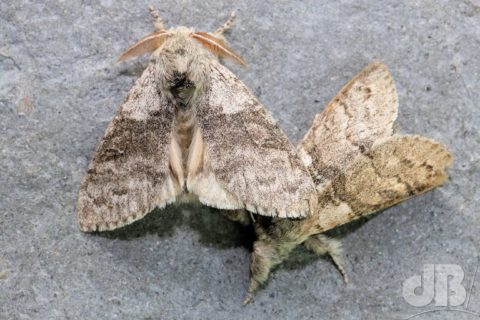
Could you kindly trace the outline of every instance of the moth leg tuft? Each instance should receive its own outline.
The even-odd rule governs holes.
[[[254,248],[251,255],[250,272],[250,284],[245,298],[243,302],[244,305],[250,302],[259,285],[265,282],[268,278],[268,276],[273,265],[275,253],[274,252],[274,248],[270,245],[263,241],[256,241],[254,244]]]
[[[263,233],[260,236],[265,240],[259,240],[254,243],[254,248],[251,257],[250,270],[251,274],[250,279],[250,284],[244,301],[244,305],[250,302],[255,292],[261,284],[262,284],[267,280],[271,269],[279,264],[286,259],[289,254],[300,242],[295,239],[284,238],[276,239],[269,238],[267,234]],[[260,228],[256,228],[257,235]]]
[[[164,28],[163,21],[158,11],[153,5],[149,5],[148,8],[151,15],[154,19],[154,25],[155,31],[162,31],[166,30]]]
[[[246,295],[243,302],[243,305],[246,305],[250,303],[253,298],[253,296],[258,287],[258,282],[252,278],[250,281],[250,284]]]
[[[308,238],[304,243],[305,247],[313,252],[318,255],[323,255],[328,254],[341,274],[345,283],[349,282],[348,276],[345,269],[345,265],[342,256],[342,250],[340,241],[320,234]]]
[[[230,16],[226,22],[213,33],[214,35],[218,37],[222,37],[225,32],[229,29],[230,29],[234,22],[236,17],[234,10],[230,15]]]

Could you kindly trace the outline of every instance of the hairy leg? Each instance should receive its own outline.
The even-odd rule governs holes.
[[[254,243],[254,250],[251,255],[250,272],[251,272],[249,288],[243,303],[248,304],[251,300],[258,287],[266,281],[272,268],[281,263],[298,244],[294,242],[275,243],[260,240]]]
[[[225,32],[229,29],[230,29],[233,24],[236,17],[235,12],[232,12],[228,20],[220,27],[213,33],[216,36],[222,38],[224,32]]]
[[[348,283],[348,276],[345,270],[344,266],[344,262],[342,257],[342,253],[341,242],[335,239],[320,234],[308,238],[304,243],[305,247],[313,252],[318,255],[323,255],[328,254],[332,259],[334,263],[343,277],[345,283]]]
[[[155,31],[163,31],[164,29],[163,21],[161,18],[159,13],[155,7],[151,5],[148,6],[151,15],[154,19],[154,23]]]
[[[244,300],[244,304],[249,303],[258,287],[266,281],[272,268],[276,266],[286,259],[291,251],[305,240],[309,236],[303,234],[301,230],[302,222],[285,219],[274,220],[273,223],[265,223],[265,218],[259,217],[255,223],[255,229],[258,239],[254,244],[253,251],[251,255],[250,270],[250,284],[246,296]]]

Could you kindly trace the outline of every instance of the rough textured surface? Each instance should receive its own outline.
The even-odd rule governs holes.
[[[402,281],[421,273],[425,264],[458,264],[465,271],[464,285],[469,293],[479,255],[480,143],[480,116],[479,101],[480,1],[305,1],[301,3],[271,1],[232,3],[228,1],[163,1],[157,4],[167,24],[189,24],[201,30],[215,30],[235,8],[239,19],[228,37],[231,45],[251,64],[249,70],[227,63],[254,91],[295,142],[305,133],[314,116],[349,79],[373,58],[381,59],[389,66],[398,90],[400,131],[430,136],[449,146],[455,158],[449,182],[443,187],[378,214],[372,219],[351,224],[333,232],[343,239],[351,283],[345,286],[331,262],[298,249],[274,274],[249,307],[240,305],[248,283],[248,256],[251,233],[205,207],[172,207],[152,214],[126,229],[104,234],[81,234],[75,220],[75,201],[80,182],[95,147],[118,106],[145,65],[145,60],[114,67],[113,62],[123,49],[153,29],[146,3],[102,0],[97,2],[3,1],[0,8],[0,319],[239,319],[243,318],[314,319],[406,318],[411,315],[433,309],[441,311],[417,316],[422,319],[472,319],[471,314],[449,311],[433,305],[421,308],[410,306],[402,296]],[[467,308],[480,314],[480,281],[477,277]]]

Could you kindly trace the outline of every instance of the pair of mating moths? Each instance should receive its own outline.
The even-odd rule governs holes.
[[[397,97],[392,78],[383,63],[375,62],[369,65],[349,82],[314,120],[312,126],[296,150],[268,112],[237,77],[218,62],[219,58],[231,58],[241,64],[245,64],[241,57],[226,45],[223,33],[232,25],[234,15],[214,33],[196,32],[192,28],[180,27],[165,30],[157,11],[150,9],[155,20],[155,31],[141,39],[121,56],[120,61],[150,52],[151,62],[135,84],[106,130],[81,185],[78,198],[78,221],[82,231],[113,230],[138,220],[157,207],[162,208],[182,197],[196,196],[202,204],[225,210],[229,218],[249,224],[251,213],[258,215],[254,223],[257,238],[251,258],[251,278],[245,303],[249,302],[257,287],[266,281],[271,268],[281,263],[296,246],[302,244],[319,254],[329,254],[347,281],[340,254],[340,244],[321,233],[370,213],[380,210],[440,185],[446,178],[446,168],[451,164],[451,155],[444,146],[428,138],[411,135],[394,135],[392,127],[397,115]]]

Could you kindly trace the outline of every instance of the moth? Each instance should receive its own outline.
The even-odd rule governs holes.
[[[84,231],[96,231],[113,230],[138,220],[157,207],[161,208],[173,202],[194,197],[203,204],[220,209],[237,210],[245,209],[256,214],[275,217],[307,217],[316,205],[317,198],[314,182],[293,146],[269,113],[238,78],[218,62],[220,58],[229,58],[245,66],[244,60],[228,46],[223,35],[233,22],[234,14],[214,33],[200,32],[182,26],[166,30],[157,11],[151,6],[150,11],[155,20],[155,30],[127,49],[118,61],[151,53],[150,63],[131,89],[107,129],[95,152],[79,190],[77,208],[77,216],[80,229]],[[232,211],[229,216],[242,217]]]
[[[414,196],[428,191],[442,184],[447,178],[446,168],[452,163],[452,156],[445,146],[431,139],[416,135],[402,135],[393,133],[393,124],[397,117],[398,100],[393,80],[385,65],[380,62],[374,62],[366,67],[343,87],[322,112],[316,116],[311,127],[299,144],[298,153],[313,179],[316,187],[318,203],[317,211],[306,219],[258,218],[255,223],[255,230],[258,239],[254,244],[250,267],[251,275],[250,283],[244,303],[248,303],[259,286],[267,280],[270,270],[283,261],[296,246],[303,244],[318,255],[329,254],[347,282],[348,280],[340,253],[340,244],[337,240],[329,238],[322,233],[343,224],[386,208]]]

